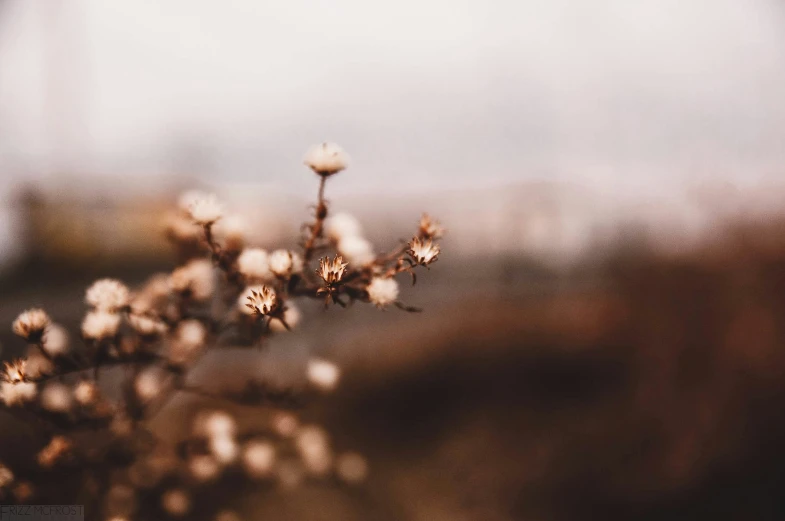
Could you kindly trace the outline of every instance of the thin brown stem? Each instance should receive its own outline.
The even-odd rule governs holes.
[[[320,176],[320,182],[319,187],[315,221],[310,227],[310,234],[304,245],[304,252],[303,256],[306,263],[312,259],[316,246],[316,241],[322,237],[324,221],[327,215],[328,211],[326,203],[324,199],[324,193],[326,182],[326,176]]]

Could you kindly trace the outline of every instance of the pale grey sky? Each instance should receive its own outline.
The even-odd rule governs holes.
[[[70,166],[96,177],[192,168],[210,179],[275,182],[288,191],[310,190],[311,180],[302,174],[300,159],[307,145],[327,138],[343,144],[354,158],[353,181],[341,189],[424,190],[454,183],[461,186],[549,177],[607,188],[673,185],[686,179],[726,176],[743,183],[782,175],[785,146],[785,12],[776,0],[399,0],[393,3],[362,0],[231,0],[0,0],[0,175],[43,180]]]

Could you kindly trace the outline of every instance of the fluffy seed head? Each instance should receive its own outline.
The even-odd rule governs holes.
[[[294,435],[299,425],[297,417],[289,412],[278,412],[272,419],[272,426],[274,431],[281,436],[287,438]]]
[[[188,466],[190,473],[197,481],[202,482],[209,481],[217,477],[221,471],[221,467],[217,461],[212,455],[204,454],[199,454],[190,458]]]
[[[304,158],[304,164],[311,168],[317,174],[323,176],[329,176],[339,172],[348,167],[349,161],[349,156],[341,147],[334,143],[325,142],[320,144],[312,146],[307,152]]]
[[[215,436],[209,439],[208,447],[210,451],[219,463],[226,465],[230,464],[237,459],[239,452],[239,447],[236,441],[233,437],[223,435],[221,436]]]
[[[201,322],[195,319],[187,319],[179,323],[176,330],[170,346],[169,357],[170,361],[180,365],[189,363],[204,346],[207,339],[207,329]]]
[[[251,310],[254,314],[263,315],[269,314],[276,306],[277,300],[275,291],[270,287],[265,285],[260,287],[257,290],[255,287],[249,288],[250,292],[250,296],[246,296],[246,307]]]
[[[175,517],[181,517],[186,515],[189,511],[191,507],[191,501],[190,497],[186,491],[178,488],[169,490],[161,496],[161,505],[164,511],[168,514]]]
[[[261,440],[251,440],[243,447],[242,462],[243,466],[246,472],[250,477],[257,478],[263,478],[269,476],[273,471],[275,460],[275,449],[269,441]]]
[[[40,394],[40,403],[43,408],[52,412],[64,413],[70,411],[72,404],[72,393],[69,387],[63,384],[57,383],[51,383],[44,387]]]
[[[6,406],[12,406],[31,401],[37,396],[37,387],[35,383],[22,381],[15,383],[4,381],[0,385],[0,391],[2,391],[2,399]]]
[[[300,310],[291,302],[287,302],[285,311],[283,313],[283,320],[286,323],[286,327],[277,317],[269,322],[269,327],[272,332],[284,332],[288,330],[287,327],[290,329],[294,329],[299,323],[302,316]]]
[[[419,235],[424,238],[429,239],[438,239],[442,237],[446,231],[439,221],[432,219],[427,213],[423,213],[419,225]]]
[[[143,402],[149,402],[159,395],[163,387],[163,383],[162,374],[155,368],[142,371],[136,378],[134,382],[134,387],[137,395],[141,400]]]
[[[343,257],[347,260],[349,264],[355,267],[364,267],[370,265],[374,261],[376,257],[373,251],[373,247],[369,241],[359,236],[345,236],[337,243],[337,248]]]
[[[167,325],[163,322],[157,319],[145,315],[133,314],[128,317],[129,323],[133,329],[137,331],[140,335],[149,337],[152,336],[156,336],[165,333],[167,329]]]
[[[340,369],[334,364],[325,360],[315,358],[308,361],[307,368],[307,377],[309,382],[318,389],[325,391],[331,391],[336,387],[340,377]]]
[[[422,239],[418,237],[415,237],[410,241],[408,253],[415,262],[420,265],[426,266],[437,260],[441,248],[430,239]]]
[[[331,284],[339,282],[342,278],[348,265],[349,264],[343,262],[343,258],[339,255],[336,255],[331,261],[328,256],[320,259],[319,268],[316,272],[327,284]]]
[[[44,332],[50,323],[49,317],[43,309],[34,308],[25,311],[20,314],[13,323],[12,329],[15,334],[30,341],[38,341],[42,336]]]
[[[177,204],[178,209],[184,214],[188,214],[190,208],[196,201],[207,198],[210,194],[197,189],[192,189],[184,192],[178,197]]]
[[[295,443],[307,471],[314,475],[323,475],[328,472],[332,463],[332,457],[327,436],[324,430],[317,426],[303,426],[298,432],[296,436]]]
[[[223,208],[215,196],[211,195],[196,197],[191,203],[188,208],[188,214],[195,223],[204,226],[208,226],[213,224],[221,218],[223,214]]]
[[[73,391],[73,398],[79,405],[86,406],[96,403],[99,397],[99,391],[97,386],[93,381],[83,380],[77,383]]]
[[[366,459],[360,454],[350,452],[341,455],[336,462],[336,473],[341,479],[350,484],[355,484],[365,480],[368,473],[368,465]]]
[[[280,277],[287,277],[302,270],[303,262],[299,255],[297,253],[286,250],[275,250],[269,257],[269,268],[274,274]]]
[[[48,445],[41,450],[37,456],[38,462],[41,467],[48,468],[52,467],[66,456],[71,451],[73,444],[69,439],[59,435],[53,437]]]
[[[269,261],[269,256],[267,252],[260,248],[246,248],[237,259],[237,265],[238,271],[250,281],[259,282],[264,282],[271,281],[274,277],[270,268]]]
[[[203,438],[224,437],[233,437],[237,430],[237,425],[235,420],[229,413],[219,410],[203,411],[198,414],[194,420],[193,426],[195,435]]]
[[[94,282],[87,290],[85,296],[85,300],[87,304],[98,310],[114,312],[128,305],[130,296],[129,288],[118,280],[106,278]]]
[[[197,301],[204,301],[210,298],[213,294],[215,282],[214,279],[213,267],[210,261],[206,259],[195,259],[176,269],[172,273],[169,280],[170,287],[175,291],[182,294],[186,294]]]
[[[67,330],[62,326],[58,324],[51,324],[46,330],[43,340],[43,348],[46,353],[53,357],[61,356],[68,352],[69,346],[69,335]]]
[[[396,301],[399,294],[399,287],[397,282],[391,278],[374,277],[366,288],[368,295],[370,301],[378,307],[382,308]]]
[[[83,337],[90,339],[99,340],[112,337],[117,333],[120,323],[120,316],[116,314],[105,311],[91,311],[86,314],[81,326]]]
[[[11,484],[14,479],[14,474],[9,468],[2,464],[0,464],[0,489],[4,488]]]
[[[342,212],[330,216],[325,220],[324,229],[326,236],[335,242],[337,242],[346,237],[362,236],[361,223],[352,215],[346,212]]]
[[[6,382],[15,383],[23,382],[27,380],[26,369],[27,362],[23,359],[18,359],[11,362],[4,362],[4,373],[3,377]]]
[[[239,251],[244,247],[249,229],[247,221],[239,215],[234,214],[225,217],[218,222],[215,228],[215,233],[222,241],[225,248],[230,251]]]

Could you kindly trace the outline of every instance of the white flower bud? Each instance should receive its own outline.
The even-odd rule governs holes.
[[[41,392],[40,397],[40,403],[43,408],[52,412],[61,413],[67,412],[71,409],[72,403],[72,396],[70,388],[63,384],[57,383],[52,383],[45,386]]]
[[[204,226],[213,224],[221,218],[223,214],[223,208],[214,195],[209,195],[196,198],[188,207],[188,214],[195,223]]]
[[[273,273],[270,269],[269,261],[269,257],[266,251],[260,248],[246,248],[239,256],[237,260],[237,265],[238,271],[250,281],[257,282],[267,282],[274,279]]]
[[[184,489],[173,489],[164,493],[161,498],[162,509],[172,516],[179,517],[185,516],[189,512],[191,505],[191,501],[190,497]]]
[[[290,330],[297,327],[301,319],[302,315],[298,307],[295,306],[291,301],[286,303],[286,309],[283,314],[283,319]],[[287,331],[287,329],[281,321],[280,319],[274,318],[269,323],[269,327],[272,332],[278,333]]]
[[[120,323],[120,316],[116,314],[105,311],[90,311],[85,317],[82,323],[82,333],[85,338],[99,340],[112,337],[117,333]]]
[[[128,305],[130,297],[130,293],[128,287],[118,280],[109,278],[96,281],[86,290],[85,300],[88,304],[97,310],[113,312],[118,310]]]
[[[363,238],[358,236],[344,236],[338,243],[337,247],[342,256],[345,257],[349,264],[355,267],[364,267],[371,264],[376,258],[373,248],[370,242]]]
[[[25,311],[19,315],[13,323],[12,328],[13,332],[19,336],[28,340],[33,341],[39,340],[50,323],[49,316],[42,309],[34,308]]]
[[[339,172],[348,167],[349,161],[349,156],[341,147],[334,143],[324,142],[324,143],[312,146],[305,155],[304,159],[304,163],[316,173],[323,176],[329,176]]]
[[[308,361],[307,368],[307,377],[309,382],[316,387],[323,391],[332,391],[337,386],[340,376],[340,369],[334,364],[325,360],[314,358]]]
[[[395,302],[397,300],[399,293],[399,287],[397,282],[391,278],[374,277],[371,281],[367,288],[368,295],[371,302],[380,308]]]
[[[342,212],[330,216],[325,220],[324,229],[326,236],[335,242],[337,242],[346,237],[362,236],[362,231],[360,222],[352,215],[346,212]]]
[[[251,440],[245,446],[243,450],[242,460],[243,466],[247,474],[253,478],[263,478],[268,476],[272,473],[275,461],[275,449],[269,441],[259,440]]]

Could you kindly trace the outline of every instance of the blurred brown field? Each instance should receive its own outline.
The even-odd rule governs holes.
[[[240,371],[262,370],[283,381],[293,377],[304,354],[303,345],[338,362],[346,373],[337,392],[307,405],[303,417],[322,423],[333,433],[335,445],[355,447],[369,458],[372,470],[368,484],[355,491],[308,486],[281,494],[237,484],[211,492],[199,501],[224,501],[245,515],[286,519],[536,520],[617,519],[782,519],[785,508],[780,490],[785,479],[785,350],[785,220],[731,222],[690,251],[663,253],[644,236],[618,243],[568,270],[554,270],[523,255],[478,259],[450,255],[448,238],[440,270],[432,270],[412,298],[426,309],[422,314],[307,308],[305,326],[281,340],[274,340],[256,364],[228,350],[205,362],[222,368],[216,374],[229,381]],[[78,325],[83,309],[72,304],[85,283],[111,269],[105,264],[53,268],[40,258],[7,274],[0,313],[7,323],[27,302],[45,302],[66,325]],[[14,461],[44,442],[10,418],[3,418],[3,455]],[[203,400],[181,396],[156,421],[156,431],[173,436]],[[115,266],[110,273],[134,283],[141,279],[141,268],[128,263]],[[237,408],[238,416],[252,423],[267,413]],[[8,357],[18,345],[6,330],[1,336]],[[54,484],[67,502],[69,488]]]

